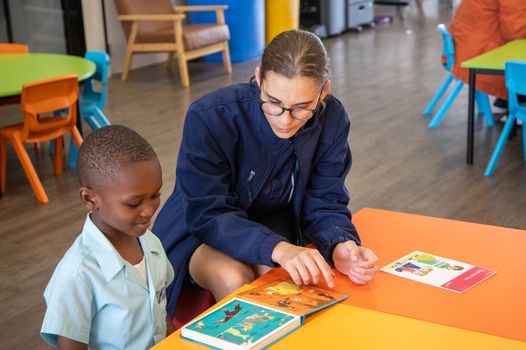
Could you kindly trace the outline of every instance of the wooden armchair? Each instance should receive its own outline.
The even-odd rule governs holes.
[[[222,52],[223,62],[226,72],[231,73],[231,67],[228,43],[230,36],[229,29],[224,20],[224,11],[229,7],[225,6],[173,6],[170,0],[114,0],[124,32],[128,39],[128,43],[122,75],[122,80],[127,80],[133,53],[150,52],[168,52],[167,68],[171,67],[175,53],[177,55],[182,87],[189,87],[189,81],[187,61],[213,53]],[[215,11],[217,22],[208,24],[183,24],[185,13],[190,11]]]

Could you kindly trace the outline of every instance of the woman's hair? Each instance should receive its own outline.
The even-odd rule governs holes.
[[[319,80],[321,84],[330,78],[330,65],[328,56],[324,46],[320,39],[312,33],[301,30],[290,30],[281,33],[272,40],[265,49],[262,58],[260,68],[260,78],[262,82],[265,79],[267,72],[271,71],[284,76],[290,79],[297,76],[313,78]]]

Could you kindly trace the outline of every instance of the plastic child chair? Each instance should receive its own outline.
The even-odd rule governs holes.
[[[497,162],[509,137],[516,120],[521,120],[523,123],[522,137],[523,135],[523,158],[526,162],[526,133],[524,129],[526,126],[526,104],[518,101],[518,94],[522,95],[526,95],[526,62],[516,62],[510,61],[505,63],[505,74],[506,86],[508,90],[508,116],[495,148],[485,171],[485,176],[491,176],[493,173]]]
[[[27,45],[23,44],[7,43],[0,43],[0,54],[19,54],[28,53],[29,49]]]
[[[448,72],[448,75],[443,83],[435,95],[428,104],[423,113],[426,116],[430,116],[437,103],[442,97],[452,82],[455,81],[456,83],[453,89],[441,106],[428,125],[431,128],[436,128],[439,124],[451,106],[464,85],[464,82],[452,75],[451,70],[455,61],[455,52],[454,43],[451,35],[444,24],[439,24],[437,29],[441,34],[443,42],[442,55],[442,61],[444,69]],[[493,122],[491,109],[488,96],[484,93],[476,90],[475,95],[475,100],[478,111],[484,114],[487,126],[489,127],[493,126]]]
[[[85,58],[94,62],[96,66],[96,71],[89,79],[84,82],[84,87],[79,100],[80,106],[80,115],[93,130],[97,129],[101,127],[110,125],[110,123],[102,111],[106,104],[108,75],[110,60],[109,56],[106,52],[90,51],[85,53]],[[69,168],[76,168],[77,155],[78,151],[72,139],[70,147]],[[95,83],[99,85],[100,89],[94,87]]]
[[[5,192],[6,184],[6,160],[7,142],[12,144],[27,177],[39,202],[48,203],[48,198],[28,155],[23,143],[33,143],[54,140],[57,146],[54,156],[54,176],[62,174],[62,150],[63,134],[70,132],[78,147],[82,143],[82,138],[76,126],[78,90],[78,81],[76,75],[67,75],[26,84],[23,86],[21,100],[21,109],[24,113],[24,122],[0,128],[0,176],[1,190]],[[52,116],[53,111],[67,109],[67,115],[58,117]]]
[[[211,292],[196,285],[194,285],[186,281],[183,284],[172,321],[176,329],[180,328],[197,316],[215,304],[215,300]]]

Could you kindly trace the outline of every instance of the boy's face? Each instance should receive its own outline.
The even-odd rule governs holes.
[[[162,185],[162,174],[159,162],[155,160],[140,162],[122,169],[111,183],[103,183],[93,189],[81,188],[81,199],[92,212],[91,218],[94,223],[110,240],[141,236],[151,224],[151,220],[160,203],[160,189]]]

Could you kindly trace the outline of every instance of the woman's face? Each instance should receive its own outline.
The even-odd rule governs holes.
[[[255,74],[256,79],[261,91],[260,99],[286,108],[296,108],[315,109],[319,101],[322,101],[328,93],[330,86],[330,81],[326,82],[322,88],[319,81],[313,78],[297,76],[291,79],[277,73],[271,71],[266,73],[264,81],[260,81],[259,68],[257,66]],[[307,121],[295,119],[291,117],[290,111],[286,110],[280,116],[274,116],[264,112],[265,116],[275,135],[282,139],[287,139],[295,135],[299,130]]]

